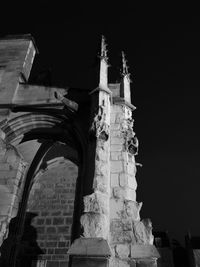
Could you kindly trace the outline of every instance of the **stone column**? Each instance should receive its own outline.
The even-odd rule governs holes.
[[[109,216],[110,184],[110,118],[111,96],[111,92],[108,87],[107,78],[107,70],[108,66],[107,61],[107,51],[104,37],[102,37],[101,52],[99,70],[99,77],[98,86],[90,93],[91,97],[91,123],[89,131],[91,149],[88,153],[94,153],[94,173],[92,173],[92,181],[93,179],[92,189],[93,193],[89,195],[84,196],[84,213],[81,217],[81,224],[83,228],[83,238],[76,240],[68,252],[73,258],[72,262],[73,262],[72,266],[88,266],[85,261],[81,258],[81,262],[77,259],[80,255],[86,259],[94,263],[94,258],[97,266],[107,266],[108,259],[111,254],[110,248],[108,243],[109,235],[109,223],[110,214]],[[102,260],[99,264],[99,256]],[[80,247],[82,247],[81,254],[80,253]],[[92,167],[88,165],[88,169]],[[91,244],[95,244],[93,248]],[[106,249],[102,249],[103,246]]]
[[[90,195],[84,197],[84,210],[85,214],[81,218],[81,223],[84,229],[84,237],[101,237],[108,240],[109,230],[109,208],[110,186],[110,163],[109,159],[110,155],[110,96],[109,91],[99,89],[93,92],[94,96],[93,97],[97,98],[98,107],[96,109],[95,116],[91,128],[92,134],[95,135],[96,140],[95,163],[95,168],[93,182],[93,188],[94,192]]]
[[[110,141],[110,166],[111,178],[110,217],[110,234],[109,241],[112,251],[113,256],[110,263],[110,266],[124,266],[122,267],[129,266],[156,266],[156,259],[160,256],[153,245],[152,225],[150,219],[146,219],[140,220],[140,211],[143,204],[136,201],[136,191],[137,187],[136,174],[136,168],[137,164],[135,158],[138,152],[138,141],[133,128],[134,124],[134,120],[132,117],[132,111],[136,108],[131,104],[130,85],[129,73],[127,71],[126,61],[123,53],[122,55],[123,63],[122,79],[120,84],[112,84],[110,87],[113,94],[113,103],[111,107]]]

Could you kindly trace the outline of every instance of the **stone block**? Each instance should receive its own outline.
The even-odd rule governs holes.
[[[116,219],[111,221],[110,226],[110,231],[113,232],[131,231],[132,231],[133,227],[132,226],[132,219],[130,218],[119,218],[121,219]]]
[[[118,123],[111,123],[110,128],[112,130],[120,130],[121,125]]]
[[[67,234],[69,233],[69,226],[60,226],[56,229],[58,229],[58,233]]]
[[[64,241],[58,243],[58,247],[66,247],[66,242],[62,242]]]
[[[109,156],[108,152],[101,147],[99,148],[97,148],[96,153],[96,159],[98,160],[107,161]]]
[[[52,234],[56,233],[56,228],[54,227],[47,227],[46,230],[47,235],[48,234]]]
[[[92,194],[84,197],[84,212],[90,212],[104,214],[108,214],[108,196],[100,192],[95,192]]]
[[[48,242],[46,242],[46,246],[47,248],[51,248],[54,247],[52,248],[57,247],[57,242],[53,241],[55,242],[50,241]]]
[[[129,154],[125,151],[122,151],[121,155],[119,156],[119,160],[121,160],[127,163],[129,158]]]
[[[136,201],[136,191],[135,190],[130,188],[126,188],[125,193],[125,199],[128,200]]]
[[[56,225],[60,225],[64,224],[64,218],[62,217],[57,217],[53,218],[53,224]]]
[[[97,175],[104,176],[106,176],[107,177],[109,172],[109,168],[108,164],[104,164],[106,163],[101,161],[96,161],[95,167],[95,171]]]
[[[128,184],[128,175],[125,173],[120,173],[119,178],[119,183],[121,187],[126,187]]]
[[[3,170],[5,171],[1,170],[3,171],[0,170],[0,177],[1,179],[6,178],[16,178],[17,172],[17,170],[11,170],[7,171]]]
[[[157,259],[161,256],[160,255],[157,249],[154,245],[144,244],[142,245],[138,244],[135,244],[131,245],[131,257],[135,259]]]
[[[37,221],[37,225],[43,225],[45,223],[45,219],[43,218],[38,218]]]
[[[110,151],[113,152],[118,151],[122,151],[123,146],[122,145],[114,144],[112,145],[110,145]]]
[[[132,231],[123,231],[117,232],[119,231],[115,231],[110,233],[110,242],[114,244],[125,243],[135,243],[135,239]]]
[[[108,236],[108,232],[109,226],[107,216],[103,214],[89,213],[85,213],[85,214],[81,216],[81,224],[84,230],[84,234],[83,232],[84,237],[88,238],[92,238],[96,237],[101,238],[99,237],[106,239]]]
[[[110,218],[112,219],[116,219],[121,218],[121,214],[123,210],[124,205],[123,201],[119,200],[121,199],[116,199],[112,198],[110,200]]]
[[[111,138],[114,137],[121,137],[122,135],[121,131],[119,130],[111,130],[110,134]]]
[[[111,144],[115,144],[122,145],[124,142],[124,138],[116,137],[111,137],[111,142],[110,140]]]
[[[115,119],[116,115],[115,117],[116,114],[115,113],[111,113],[110,116],[110,122],[111,124],[115,123]]]
[[[119,187],[114,187],[113,190],[113,197],[117,199],[124,199],[125,194],[125,190],[123,188]]]
[[[130,217],[134,220],[132,221],[139,221],[140,219],[140,211],[143,203],[141,202],[139,203],[135,201],[125,200],[124,203],[125,210],[126,214],[126,216]]]
[[[67,249],[65,248],[55,248],[55,254],[67,254]]]
[[[118,187],[119,185],[119,175],[116,173],[112,174],[114,173],[111,173],[111,187]]]
[[[112,105],[111,108],[111,113],[122,113],[123,111],[123,107],[120,105]]]
[[[110,169],[111,173],[119,173],[123,171],[123,162],[121,161],[111,161],[110,164]]]
[[[114,258],[114,257],[110,259],[109,263],[109,267],[130,267],[129,262],[130,261],[120,259],[118,258]]]
[[[116,114],[116,120],[115,118],[116,123],[120,123],[123,122],[124,118],[125,120],[124,113],[121,112]]]
[[[72,224],[73,220],[72,221],[72,217],[66,217],[65,220],[65,224],[67,225]]]
[[[108,240],[106,240],[102,238],[82,238],[82,237],[75,240],[68,251],[68,254],[74,256],[72,255],[83,256],[91,256],[107,257],[111,256],[111,249],[107,241]]]
[[[108,176],[104,175],[98,175],[96,173],[93,181],[93,189],[100,192],[105,194],[109,191],[110,185],[110,178],[109,180]]]
[[[10,169],[10,164],[8,163],[2,162],[4,163],[0,163],[0,170],[3,171],[9,171]]]
[[[132,189],[136,190],[137,188],[137,184],[136,177],[133,175],[128,175],[128,186]]]
[[[110,155],[110,159],[113,160],[119,160],[121,155],[121,152],[117,151],[113,151],[115,152],[111,152]]]
[[[137,174],[136,173],[136,168],[134,163],[132,162],[128,162],[127,166],[127,170],[128,174],[133,175]]]
[[[135,221],[133,224],[134,233],[138,244],[147,245],[153,245],[154,238],[152,234],[152,224],[150,219],[144,219],[141,221]]]
[[[117,244],[115,250],[116,248],[116,254],[119,258],[124,259],[129,257],[130,251],[130,245],[128,244]]]

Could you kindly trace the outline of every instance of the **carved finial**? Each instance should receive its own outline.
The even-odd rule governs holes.
[[[122,73],[120,73],[124,76],[128,75],[129,76],[130,75],[128,71],[127,60],[126,60],[124,51],[122,51]]]
[[[106,50],[107,45],[105,41],[105,38],[102,34],[101,47],[101,58],[105,59],[107,61],[108,60],[107,53],[107,48]]]

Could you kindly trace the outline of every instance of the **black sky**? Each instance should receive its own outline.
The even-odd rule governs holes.
[[[190,6],[162,6],[153,5],[137,7],[124,3],[109,7],[103,3],[94,3],[92,7],[87,3],[66,5],[59,3],[53,5],[44,0],[42,3],[25,5],[10,8],[6,8],[0,19],[1,25],[0,35],[10,34],[31,33],[35,39],[40,53],[35,60],[33,73],[49,68],[52,70],[52,79],[54,85],[88,88],[90,84],[90,74],[98,49],[101,34],[105,35],[108,45],[110,68],[110,81],[115,82],[119,77],[120,51],[125,50],[130,68],[132,83],[132,95],[133,103],[137,108],[134,113],[135,123],[135,130],[140,141],[139,153],[136,160],[144,165],[138,169],[137,175],[138,187],[137,200],[145,202],[140,215],[144,218],[148,216],[152,219],[154,230],[168,230],[169,234],[183,243],[184,236],[189,228],[193,235],[200,235],[200,216],[199,212],[200,194],[200,101],[200,18],[197,8]]]

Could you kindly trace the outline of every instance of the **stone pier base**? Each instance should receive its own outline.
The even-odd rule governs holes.
[[[109,259],[111,256],[111,250],[106,240],[102,238],[80,238],[75,240],[68,252],[71,258],[72,266],[73,267],[86,267],[90,266],[101,267],[108,267],[109,265]]]

